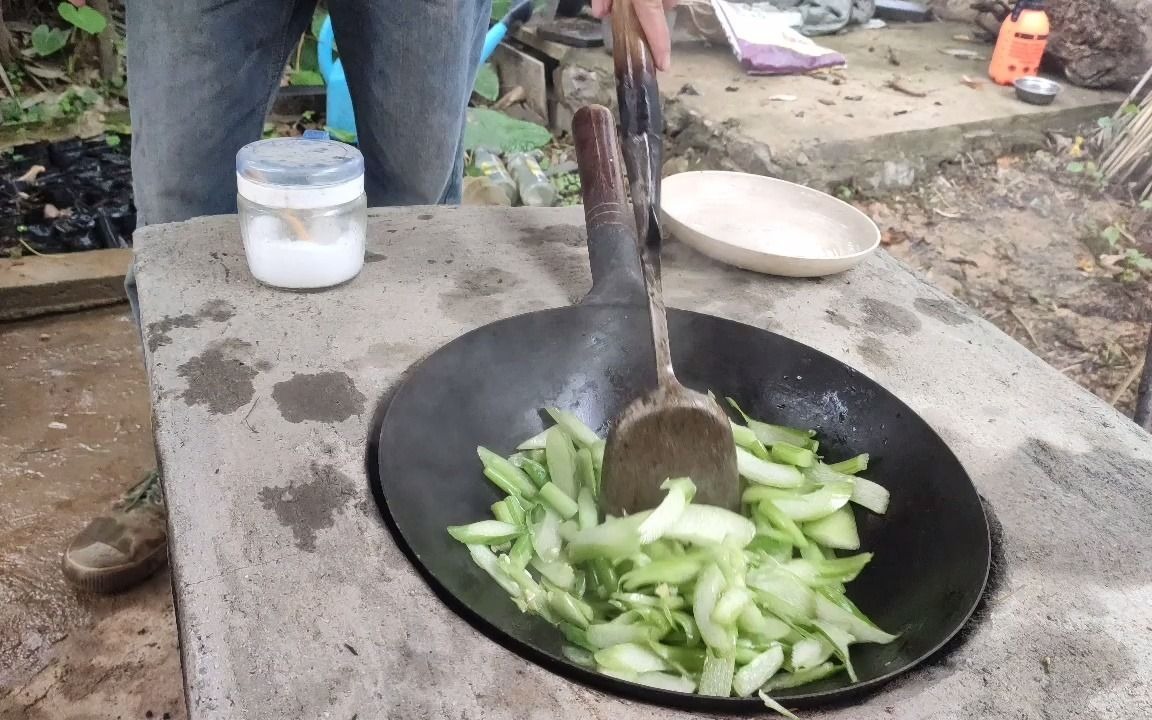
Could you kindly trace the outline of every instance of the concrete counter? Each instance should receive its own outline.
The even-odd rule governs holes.
[[[138,274],[157,440],[170,510],[171,554],[190,718],[431,718],[644,720],[688,715],[606,696],[544,671],[496,645],[440,604],[397,549],[370,496],[365,469],[366,440],[377,401],[410,364],[465,331],[508,315],[573,302],[589,287],[580,209],[411,209],[375,212],[370,225],[368,263],[359,279],[324,293],[288,293],[259,286],[247,270],[235,218],[222,217],[143,229],[137,233]],[[727,317],[780,332],[845,361],[885,385],[933,425],[964,463],[1002,531],[1003,559],[990,600],[962,646],[854,706],[804,712],[805,719],[888,720],[1147,718],[1152,687],[1152,437],[964,307],[923,283],[882,252],[846,275],[818,280],[773,279],[726,269],[673,242],[668,248],[665,281],[669,304]]]

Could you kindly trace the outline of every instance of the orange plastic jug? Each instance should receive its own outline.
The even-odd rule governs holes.
[[[1020,77],[1036,75],[1048,40],[1050,25],[1041,0],[1018,0],[1010,16],[1002,23],[989,67],[989,75],[994,82],[1003,85],[1010,85]]]

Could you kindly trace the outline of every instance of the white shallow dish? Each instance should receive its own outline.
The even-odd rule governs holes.
[[[699,171],[678,174],[663,179],[661,204],[665,225],[675,237],[718,261],[756,272],[790,277],[813,277],[843,272],[861,262],[879,246],[881,232],[868,217],[854,207],[825,193],[779,179],[736,172]]]

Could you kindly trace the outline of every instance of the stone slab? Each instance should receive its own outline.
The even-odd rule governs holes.
[[[26,256],[15,259],[0,259],[0,321],[20,319],[53,313],[73,311],[125,302],[124,276],[131,265],[133,251],[129,249],[106,249],[75,253],[44,256]]]
[[[142,229],[137,235],[138,268],[157,441],[170,509],[171,554],[190,718],[408,718],[678,720],[689,715],[604,695],[535,667],[491,642],[441,605],[399,552],[370,498],[365,469],[366,440],[376,402],[410,364],[468,329],[502,317],[574,301],[589,287],[580,209],[413,208],[372,213],[368,266],[354,282],[328,292],[300,294],[262,288],[247,273],[234,217],[210,218]],[[960,647],[856,704],[804,712],[809,720],[1146,719],[1152,688],[1152,437],[964,307],[923,282],[882,252],[847,274],[820,280],[773,279],[723,268],[676,243],[669,243],[665,285],[670,304],[731,318],[782,333],[836,357],[883,383],[933,425],[956,452],[988,503],[1003,547],[989,601]]]
[[[955,161],[967,152],[987,161],[1005,153],[1041,146],[1050,130],[1068,132],[1112,113],[1124,94],[1079,88],[1065,84],[1052,106],[1029,105],[1016,99],[1012,88],[999,87],[986,77],[991,46],[952,39],[957,35],[971,34],[972,26],[961,22],[896,23],[879,30],[858,29],[814,40],[845,55],[848,67],[822,74],[754,78],[743,73],[729,48],[682,41],[674,47],[672,68],[658,79],[668,101],[670,155],[683,155],[688,161],[675,168],[734,169],[774,175],[818,186],[855,185],[869,189],[907,187],[934,172],[940,163]],[[563,63],[574,72],[595,72],[603,89],[586,90],[567,100],[575,107],[590,101],[613,101],[611,57],[602,50],[569,51]],[[942,52],[952,50],[975,52],[981,60],[958,58]],[[557,85],[563,92],[571,85],[562,78]],[[894,83],[919,97],[890,87]]]

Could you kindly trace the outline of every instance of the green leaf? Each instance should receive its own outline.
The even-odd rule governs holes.
[[[67,2],[61,2],[58,6],[58,13],[60,17],[75,27],[87,33],[94,35],[100,34],[107,26],[107,20],[102,14],[89,6],[77,7]]]
[[[117,135],[113,134],[108,134],[105,138],[106,144],[110,147],[114,148],[120,146],[122,142],[121,138]]]
[[[1135,269],[1144,271],[1147,270],[1152,270],[1152,259],[1148,258],[1144,253],[1139,250],[1133,248],[1126,251],[1126,261],[1129,266]]]
[[[1069,162],[1066,168],[1067,172],[1076,174],[1084,172],[1085,168],[1085,163],[1077,161]]]
[[[49,56],[59,51],[68,43],[68,33],[60,29],[50,28],[46,24],[41,24],[34,29],[31,34],[31,43],[36,54],[41,57]]]
[[[1099,128],[1105,129],[1109,129],[1113,127],[1113,121],[1111,117],[1101,117],[1097,119],[1097,124]]]
[[[310,28],[312,37],[318,39],[323,25],[328,16],[327,13],[319,9],[314,12]]]
[[[1110,225],[1101,232],[1101,237],[1107,241],[1110,247],[1115,247],[1121,238],[1121,233],[1118,227],[1114,225]]]
[[[1136,115],[1139,111],[1139,105],[1136,103],[1128,103],[1122,108],[1122,112],[1127,115]]]
[[[468,108],[464,142],[466,151],[482,147],[502,153],[527,151],[544,147],[552,141],[551,133],[544,127],[512,118],[500,112],[484,108]]]
[[[298,70],[291,73],[289,81],[292,86],[319,86],[324,85],[324,80],[319,72],[311,70]]]
[[[473,91],[482,98],[490,102],[495,102],[499,97],[499,77],[494,67],[490,63],[486,63],[478,69]]]

